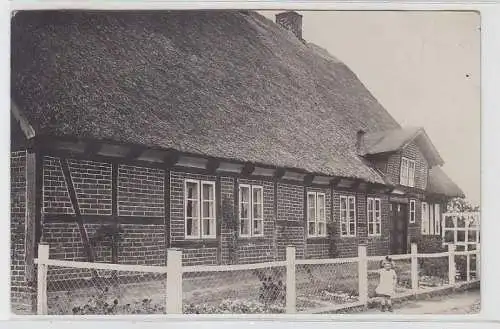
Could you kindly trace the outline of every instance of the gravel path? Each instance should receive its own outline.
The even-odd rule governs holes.
[[[433,297],[426,300],[408,301],[395,306],[394,313],[399,314],[468,314],[479,313],[480,309],[480,293],[478,289],[473,291],[469,291],[446,296]],[[371,309],[366,313],[381,313],[380,311]]]

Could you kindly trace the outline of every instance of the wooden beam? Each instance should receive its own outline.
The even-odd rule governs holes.
[[[352,189],[354,190],[358,190],[360,186],[363,182],[363,180],[359,179],[355,179],[351,186]]]
[[[341,178],[340,177],[337,177],[333,178],[330,182],[331,186],[334,188],[336,188],[340,182],[341,180]]]
[[[70,172],[67,160],[68,159],[62,158],[61,163],[63,174],[67,187],[71,202],[73,206],[75,213],[78,226],[82,240],[82,243],[86,252],[89,263],[94,261],[94,255],[92,251],[90,243],[87,232],[84,225],[77,199],[76,193]]]
[[[314,179],[314,175],[312,174],[309,174],[305,175],[305,176],[303,181],[305,186],[310,186],[312,183]]]
[[[137,159],[144,153],[145,149],[142,147],[135,146],[131,146],[129,150],[125,156],[123,157],[127,160],[133,160]]]
[[[163,161],[166,167],[169,168],[175,166],[175,164],[179,161],[180,155],[179,151],[171,150],[167,152],[167,153],[163,159]]]
[[[253,173],[255,169],[255,165],[253,163],[247,162],[242,169],[241,174],[243,176],[249,176]]]
[[[209,174],[215,174],[220,165],[220,160],[214,159],[209,159],[207,163],[206,168]]]
[[[284,168],[277,168],[275,174],[275,178],[279,180],[280,179],[282,179],[286,172],[286,169]]]
[[[98,154],[102,147],[102,144],[95,142],[91,142],[87,143],[84,150],[84,154],[87,155],[94,155]]]
[[[112,178],[111,176],[112,182],[111,187],[112,193],[111,197],[112,207],[112,216],[117,217],[118,215],[118,177],[119,165],[116,163],[112,163]]]

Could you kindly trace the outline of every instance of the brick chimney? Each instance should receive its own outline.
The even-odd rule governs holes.
[[[275,15],[276,19],[276,23],[283,28],[288,30],[294,33],[294,34],[299,40],[303,41],[302,36],[302,16],[296,12],[292,11],[286,11],[288,12],[283,12]]]
[[[356,151],[359,156],[364,156],[366,153],[365,140],[364,142],[365,133],[367,133],[363,130],[359,130],[357,133],[356,147]]]

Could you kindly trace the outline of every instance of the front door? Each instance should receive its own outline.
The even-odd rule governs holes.
[[[407,243],[408,229],[407,225],[408,221],[408,213],[407,204],[399,203],[391,203],[392,210],[391,211],[391,234],[390,238],[391,246],[391,254],[407,254]]]

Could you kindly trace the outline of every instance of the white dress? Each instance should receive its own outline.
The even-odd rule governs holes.
[[[391,297],[394,296],[394,290],[396,282],[396,274],[394,270],[392,269],[388,270],[384,269],[380,269],[379,272],[380,276],[380,280],[379,284],[375,290],[377,294],[382,295],[386,295]]]

